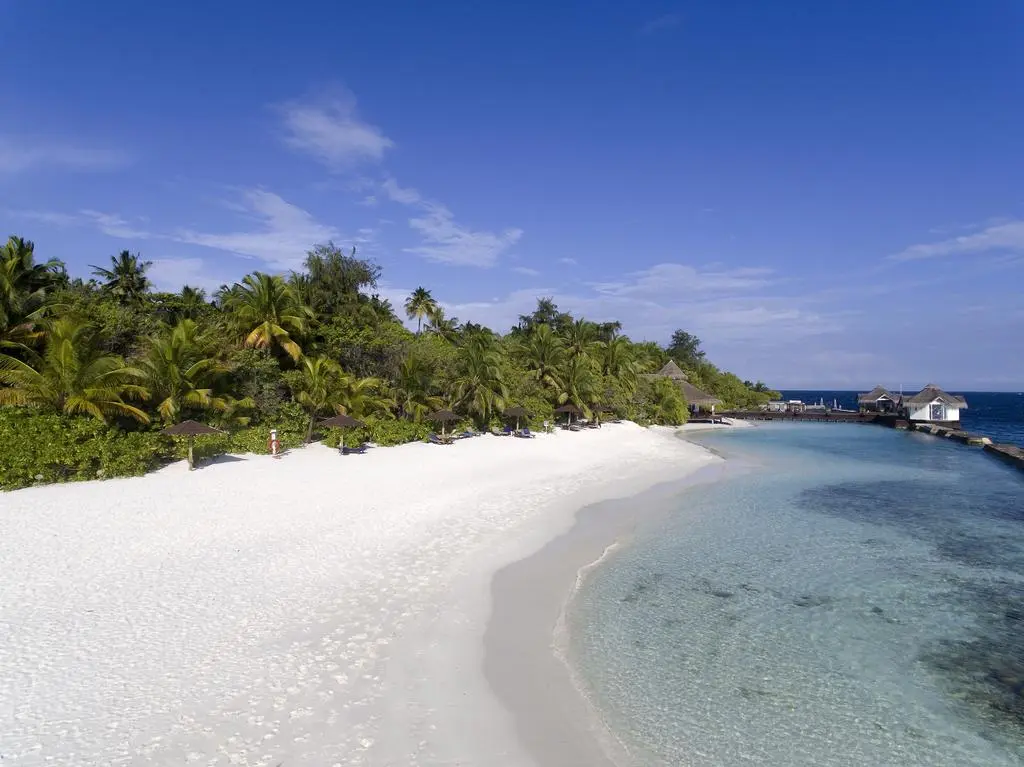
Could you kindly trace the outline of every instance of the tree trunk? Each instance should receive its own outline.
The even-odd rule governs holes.
[[[315,421],[316,416],[314,411],[311,415],[305,442],[308,444],[311,442],[312,438]]]

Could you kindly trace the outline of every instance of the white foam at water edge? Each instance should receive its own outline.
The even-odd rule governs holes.
[[[582,587],[589,573],[602,565],[617,551],[623,546],[622,542],[616,541],[606,547],[600,557],[579,569],[572,589],[564,601],[553,631],[552,648],[555,656],[563,665],[575,690],[585,702],[590,718],[591,727],[607,758],[618,767],[627,767],[632,760],[629,747],[606,723],[600,709],[594,702],[575,665],[569,660],[570,638],[566,616],[568,607]]]

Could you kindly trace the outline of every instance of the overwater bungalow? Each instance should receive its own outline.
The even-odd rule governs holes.
[[[881,413],[894,413],[898,409],[900,396],[893,394],[881,386],[876,386],[872,391],[858,395],[858,404],[860,412]]]
[[[689,382],[686,374],[673,360],[669,360],[659,372],[646,376],[650,378],[666,377],[670,379],[679,387],[687,401],[691,411],[696,412],[700,410],[714,412],[714,408],[722,404],[721,400],[701,390]]]
[[[900,408],[901,413],[911,422],[924,422],[959,428],[960,417],[959,413],[968,407],[966,400],[962,396],[948,394],[934,384],[929,384],[920,392],[912,396],[903,396]]]

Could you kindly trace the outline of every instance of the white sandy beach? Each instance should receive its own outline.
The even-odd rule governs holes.
[[[489,584],[496,570],[535,551],[571,525],[576,508],[602,498],[633,494],[669,475],[678,477],[716,460],[702,449],[675,437],[670,429],[645,429],[626,423],[578,433],[562,432],[529,440],[485,436],[446,447],[416,444],[343,457],[318,445],[275,459],[263,455],[231,458],[190,473],[179,463],[147,477],[34,488],[0,495],[0,759],[11,765],[518,765],[531,763],[482,672],[482,640],[489,610]]]

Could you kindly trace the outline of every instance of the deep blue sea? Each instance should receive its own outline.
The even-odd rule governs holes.
[[[570,637],[568,656],[588,697],[641,765],[816,767],[999,767],[1024,764],[1024,473],[974,449],[931,436],[868,426],[780,423],[706,434],[700,440],[732,461],[734,477],[688,489],[589,574],[566,610]]]
[[[964,430],[990,437],[993,441],[1015,444],[1024,447],[1024,393],[990,392],[951,392],[966,397],[968,409],[961,412],[961,425]],[[827,405],[837,401],[841,407],[857,410],[857,392],[816,390],[790,390],[781,392],[785,399],[799,399],[809,404],[823,400]]]

